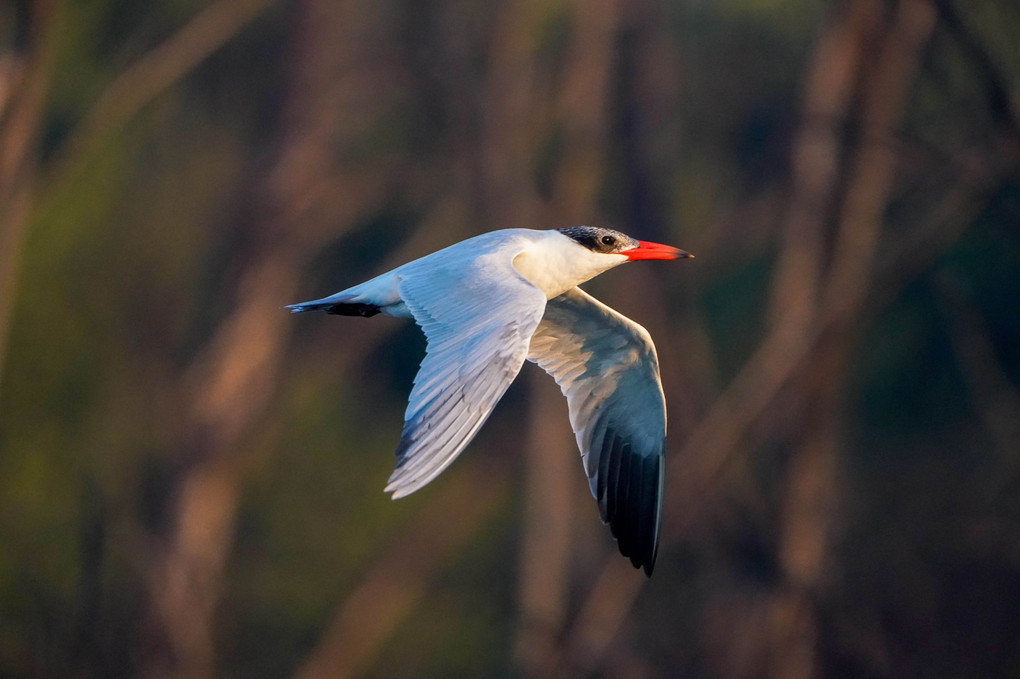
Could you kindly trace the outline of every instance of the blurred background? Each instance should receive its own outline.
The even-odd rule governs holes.
[[[1006,0],[694,0],[352,1],[309,0],[17,0],[0,4],[0,676],[11,677],[931,677],[1020,677],[1020,4]],[[589,495],[561,395],[550,378],[530,363],[462,458],[426,489],[395,503],[382,492],[424,340],[414,324],[391,318],[290,317],[280,306],[328,294],[475,233],[508,227],[548,228],[596,223],[695,252],[697,260],[621,267],[585,287],[650,330],[658,346],[669,411],[664,529],[656,572],[649,581],[620,556]]]

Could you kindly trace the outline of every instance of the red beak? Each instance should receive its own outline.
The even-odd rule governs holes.
[[[638,241],[638,246],[634,248],[620,252],[632,261],[637,260],[647,260],[651,259],[666,260],[671,260],[681,258],[693,258],[693,255],[685,251],[670,246],[644,241]]]

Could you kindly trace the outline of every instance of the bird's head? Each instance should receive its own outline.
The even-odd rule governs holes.
[[[635,239],[620,232],[608,228],[589,226],[575,226],[557,229],[560,233],[570,238],[593,253],[621,255],[631,261],[650,259],[670,260],[680,258],[693,258],[691,253],[669,246]]]

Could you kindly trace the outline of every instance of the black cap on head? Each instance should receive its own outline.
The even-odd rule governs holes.
[[[590,226],[576,226],[557,229],[557,231],[570,238],[586,248],[596,253],[613,254],[637,247],[639,243],[634,239],[618,231],[606,228]]]

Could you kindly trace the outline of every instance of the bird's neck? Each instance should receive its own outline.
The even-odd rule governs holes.
[[[595,253],[580,245],[570,238],[555,231],[546,231],[514,258],[513,265],[520,274],[544,293],[548,300],[556,297],[607,270],[628,261],[624,255]]]

